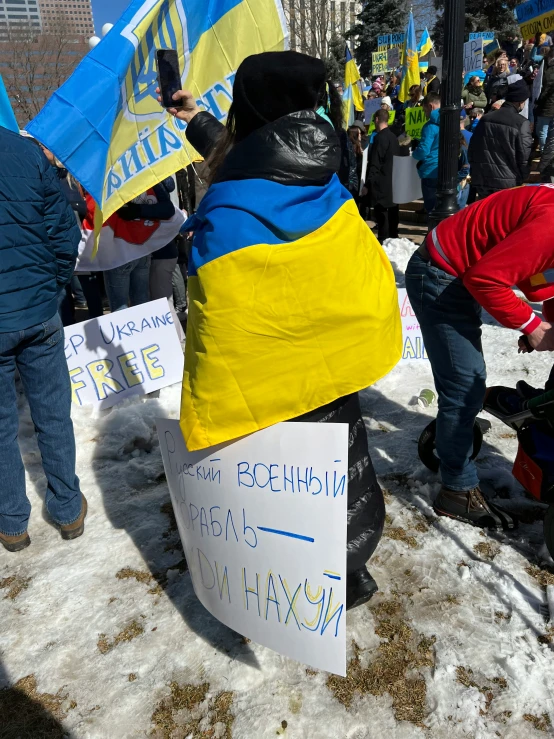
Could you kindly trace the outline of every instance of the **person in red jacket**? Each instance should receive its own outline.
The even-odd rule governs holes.
[[[420,324],[427,354],[430,360],[439,399],[437,422],[436,447],[440,462],[442,488],[434,504],[435,512],[482,526],[511,526],[513,522],[508,515],[486,500],[481,493],[475,464],[470,458],[473,446],[473,424],[484,402],[486,373],[481,341],[481,313],[482,307],[503,326],[522,332],[531,347],[538,351],[554,351],[554,251],[551,234],[554,221],[554,184],[544,184],[501,191],[468,207],[441,223],[427,237],[426,241],[412,257],[406,271],[406,287],[412,306]],[[543,302],[542,320],[529,303]],[[529,302],[517,296],[512,287],[520,289]]]

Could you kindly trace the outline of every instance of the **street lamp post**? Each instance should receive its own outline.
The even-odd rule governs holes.
[[[436,206],[429,219],[430,228],[434,228],[440,222],[458,211],[457,196],[457,180],[460,139],[460,117],[463,64],[463,51],[465,19],[465,0],[446,0],[444,14],[444,32],[439,143],[438,181]]]

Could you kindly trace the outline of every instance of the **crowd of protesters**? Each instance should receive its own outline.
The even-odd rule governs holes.
[[[539,34],[526,44],[512,36],[507,37],[499,48],[483,59],[483,69],[464,77],[461,87],[460,145],[458,187],[458,204],[460,208],[492,193],[526,183],[529,176],[531,157],[537,149],[541,156],[538,168],[543,182],[553,182],[554,170],[554,50],[550,35]],[[398,236],[396,214],[384,221],[382,208],[397,208],[392,199],[392,157],[411,154],[416,161],[421,183],[423,206],[420,212],[430,213],[435,206],[438,177],[438,154],[440,123],[440,80],[436,67],[431,65],[421,75],[421,83],[410,88],[408,99],[401,102],[399,98],[401,72],[395,70],[388,75],[378,75],[365,81],[364,98],[381,100],[380,111],[371,121],[355,120],[349,131],[357,161],[357,181],[365,186],[358,191],[356,181],[350,182],[349,187],[358,201],[363,215],[367,216],[371,211],[381,239]],[[422,107],[427,120],[418,139],[411,140],[404,131],[406,109]],[[543,75],[541,88],[533,100],[534,81],[539,73]],[[363,151],[369,146],[367,171],[362,172]],[[385,141],[391,143],[391,133],[395,135],[400,146],[384,146]],[[381,111],[390,111],[388,126]]]
[[[51,153],[17,135],[0,128],[0,151],[2,158],[0,216],[9,238],[0,245],[0,388],[4,401],[0,415],[0,471],[5,482],[0,500],[0,543],[11,552],[30,545],[23,465],[17,445],[18,414],[14,378],[17,367],[29,401],[47,479],[46,509],[67,540],[82,535],[88,506],[75,473],[75,445],[70,415],[70,383],[65,362],[62,322],[75,321],[75,308],[87,303],[90,317],[162,297],[175,301],[175,313],[186,311],[183,264],[190,260],[197,290],[186,363],[191,393],[200,391],[204,368],[229,360],[202,340],[214,329],[214,316],[237,300],[222,284],[211,298],[209,279],[203,284],[201,266],[219,257],[230,238],[226,219],[232,211],[235,224],[252,223],[274,243],[282,243],[285,231],[274,201],[270,213],[236,194],[265,188],[276,202],[287,197],[288,211],[302,205],[289,229],[297,241],[294,253],[302,256],[300,243],[326,227],[348,270],[347,295],[334,294],[339,280],[334,259],[327,273],[323,268],[328,244],[321,254],[315,314],[323,316],[318,352],[310,354],[314,376],[323,378],[307,399],[305,383],[285,388],[258,410],[258,428],[275,421],[274,407],[283,408],[277,420],[349,423],[347,607],[366,602],[378,588],[365,565],[379,541],[384,525],[383,497],[372,466],[357,393],[390,370],[398,359],[401,339],[394,274],[380,246],[356,211],[366,217],[372,207],[380,242],[398,236],[399,208],[393,197],[394,157],[411,155],[417,163],[425,210],[430,214],[436,203],[440,122],[440,80],[435,66],[429,66],[404,103],[399,100],[400,81],[396,73],[372,80],[366,95],[382,102],[370,121],[357,120],[345,131],[339,86],[327,79],[322,61],[293,52],[275,52],[247,58],[238,68],[227,128],[206,111],[200,111],[191,93],[181,90],[173,97],[182,104],[168,112],[185,122],[188,141],[205,156],[209,182],[217,182],[200,204],[192,185],[198,179],[196,170],[181,171],[120,208],[115,215],[123,221],[166,221],[179,209],[198,211],[178,236],[158,250],[100,274],[74,274],[82,221],[87,216],[86,194]],[[439,396],[440,455],[443,486],[435,510],[478,525],[512,526],[512,519],[484,500],[470,452],[473,423],[484,399],[485,373],[480,337],[481,305],[506,326],[522,330],[531,349],[554,351],[554,326],[539,317],[511,291],[516,284],[530,300],[554,303],[554,284],[533,281],[534,276],[554,270],[554,258],[548,238],[554,188],[511,190],[505,202],[498,193],[526,182],[534,139],[541,152],[541,171],[545,183],[554,177],[554,52],[550,38],[537,37],[534,44],[518,45],[513,38],[487,62],[489,67],[460,84],[459,212],[436,229],[412,258],[407,273],[408,292],[422,328]],[[283,335],[299,353],[303,335],[314,334],[314,318],[280,316],[272,305],[265,351],[280,356]],[[232,380],[238,386],[251,371],[250,393],[257,382],[254,335],[232,320],[224,329],[240,337],[232,350],[242,356],[245,374]],[[194,423],[209,425],[235,391],[224,384],[203,388],[210,401],[205,419],[196,406]],[[403,131],[406,109],[421,107],[427,120],[417,141]],[[533,110],[535,130],[525,115],[538,63],[544,64],[543,85]],[[257,292],[255,251],[241,250],[248,263],[246,291]],[[264,261],[264,278],[284,290],[278,260]],[[335,330],[350,333],[338,363]],[[520,223],[525,223],[525,242],[529,258],[521,259]],[[269,92],[260,88],[260,78],[278,81]],[[458,318],[446,323],[438,318],[449,313]],[[356,259],[367,262],[367,269],[356,269]],[[477,199],[471,212],[464,205]]]

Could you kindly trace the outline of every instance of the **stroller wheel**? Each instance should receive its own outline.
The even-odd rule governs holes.
[[[434,472],[438,472],[440,464],[435,452],[436,426],[436,418],[424,429],[420,436],[418,443],[418,454],[420,459],[427,468]],[[475,459],[479,453],[483,442],[483,432],[476,420],[473,429],[473,452],[470,459]],[[553,545],[554,543],[554,529],[553,531]]]
[[[554,504],[549,506],[544,519],[543,528],[545,543],[551,557],[554,559]]]

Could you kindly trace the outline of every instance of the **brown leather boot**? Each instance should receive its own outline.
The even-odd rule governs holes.
[[[31,542],[30,538],[27,532],[24,532],[23,534],[15,536],[7,535],[0,533],[0,542],[8,552],[17,552],[22,550],[29,546]]]
[[[511,529],[516,527],[517,521],[512,515],[485,499],[479,487],[466,491],[453,491],[443,486],[440,491],[434,503],[433,508],[437,514],[447,516],[484,528]]]
[[[66,540],[71,540],[80,537],[84,531],[84,522],[87,512],[88,507],[86,498],[82,494],[82,507],[80,516],[77,520],[69,524],[60,525],[60,530],[62,538]]]

